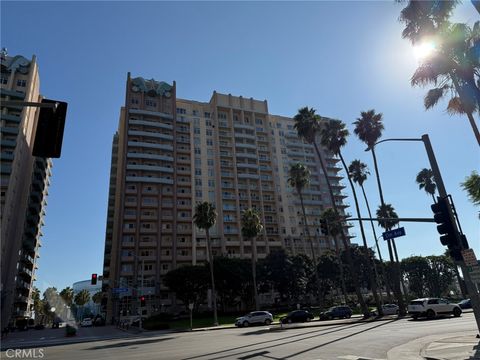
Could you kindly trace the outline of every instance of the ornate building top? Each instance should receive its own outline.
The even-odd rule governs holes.
[[[145,80],[145,79],[141,77],[137,77],[132,79],[132,86],[131,90],[134,92],[142,92],[146,93],[151,96],[156,96],[158,95],[167,97],[167,98],[171,96],[171,92],[172,86],[167,83],[162,81],[160,82],[156,81],[153,79],[149,80]]]
[[[20,55],[15,56],[11,57],[5,54],[2,54],[1,59],[1,72],[19,72],[23,74],[27,74],[29,72],[29,68],[31,63],[31,61]]]

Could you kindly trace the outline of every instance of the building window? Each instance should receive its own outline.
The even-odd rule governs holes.
[[[210,118],[211,116],[210,112],[204,112],[204,117],[206,118]]]
[[[176,110],[177,114],[186,114],[186,109],[182,108],[177,108]]]
[[[213,140],[211,139],[207,139],[206,143],[207,141],[207,146],[213,146]]]
[[[17,82],[17,86],[21,87],[25,87],[26,85],[26,80],[22,79],[18,79]]]
[[[156,107],[156,105],[157,105],[155,101],[147,99],[145,101],[145,105],[147,106]]]
[[[213,166],[214,164],[214,163],[213,159],[207,159],[207,165],[209,166]]]
[[[194,129],[194,134],[196,134],[200,135],[200,128],[196,127]]]

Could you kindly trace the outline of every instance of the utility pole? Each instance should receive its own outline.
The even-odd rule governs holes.
[[[456,261],[456,265],[461,267],[466,287],[471,299],[473,312],[476,320],[477,326],[480,332],[480,300],[478,292],[474,284],[471,279],[470,274],[465,264],[463,257],[461,261]],[[448,194],[447,194],[433,150],[430,140],[427,134],[421,136],[421,138],[425,146],[428,157],[440,198],[447,198]],[[448,205],[448,210],[452,225],[454,228],[455,235],[457,242],[464,251],[462,238],[453,216],[452,209]],[[480,337],[478,333],[476,337]]]

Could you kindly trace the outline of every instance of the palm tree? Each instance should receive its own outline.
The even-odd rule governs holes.
[[[60,293],[61,298],[62,298],[67,306],[71,306],[73,301],[74,296],[73,289],[69,287],[65,287]]]
[[[347,297],[347,293],[346,289],[344,271],[342,261],[340,254],[340,249],[338,241],[337,236],[343,232],[343,223],[342,218],[337,211],[332,208],[327,208],[320,214],[320,219],[325,221],[327,225],[328,233],[333,238],[335,246],[335,251],[338,261],[340,273],[341,287],[342,292],[344,300],[344,303],[346,303]]]
[[[424,168],[418,173],[416,178],[416,182],[419,186],[419,189],[424,189],[426,193],[430,194],[432,197],[434,202],[436,202],[435,195],[436,188],[436,184],[434,179],[433,172],[431,169]]]
[[[351,162],[348,168],[348,171],[353,181],[361,187],[363,195],[366,205],[370,220],[372,230],[375,240],[377,250],[381,266],[380,267],[383,279],[386,279],[383,260],[380,249],[378,239],[376,232],[374,223],[372,219],[372,215],[368,199],[366,195],[365,189],[363,185],[367,178],[370,173],[368,170],[367,165],[356,159]],[[385,282],[386,288],[388,301],[391,302],[391,298],[389,282],[387,281]]]
[[[438,103],[445,95],[450,94],[450,98],[447,108],[448,113],[458,113],[467,115],[477,141],[480,146],[480,134],[472,114],[480,108],[480,90],[478,82],[480,63],[477,50],[480,37],[480,22],[476,22],[472,29],[465,24],[450,24],[448,20],[457,1],[409,1],[408,5],[401,11],[400,20],[406,24],[402,36],[409,39],[414,44],[424,40],[435,41],[435,50],[432,55],[425,58],[415,72],[411,79],[412,86],[424,86],[430,83],[436,86],[427,92],[424,101],[425,108],[429,109]]]
[[[302,107],[294,117],[295,124],[294,126],[300,138],[313,145],[317,154],[322,170],[325,176],[325,179],[329,193],[332,206],[335,211],[339,214],[334,194],[326,168],[324,159],[320,151],[316,139],[318,134],[319,136],[323,121],[321,117],[315,113],[314,108]],[[358,299],[364,313],[368,313],[368,309],[363,298],[359,292],[360,288],[356,286],[357,295],[360,295]],[[348,240],[344,231],[341,231],[340,233],[343,244],[348,244]]]
[[[473,171],[470,176],[467,177],[464,182],[461,183],[462,188],[467,192],[470,199],[473,203],[475,205],[480,205],[480,175],[475,171]],[[479,219],[480,217],[480,212],[479,214]]]
[[[214,319],[214,326],[218,326],[216,295],[214,276],[214,263],[212,255],[210,238],[209,229],[214,226],[216,221],[217,215],[214,205],[208,202],[203,202],[196,205],[195,210],[195,214],[193,220],[195,225],[199,228],[205,230],[206,236],[208,257],[209,261],[210,272],[212,289],[213,311]]]
[[[253,287],[254,293],[255,309],[259,311],[259,301],[256,278],[256,238],[261,231],[263,230],[263,226],[261,222],[260,216],[257,210],[253,208],[248,208],[243,211],[241,220],[242,224],[242,230],[241,228],[242,235],[246,240],[251,242],[252,256],[252,269]]]
[[[308,226],[305,208],[304,206],[303,195],[302,193],[304,188],[309,184],[310,178],[310,170],[304,164],[299,163],[292,165],[289,171],[289,176],[288,180],[289,185],[295,188],[296,192],[300,199],[302,211],[305,234],[310,243],[311,250],[312,254],[312,258],[315,263],[315,256],[312,239],[310,238],[310,234]],[[305,239],[303,246],[305,251]]]
[[[348,168],[341,152],[341,148],[346,145],[349,133],[345,126],[345,124],[339,120],[333,120],[333,119],[326,122],[321,131],[321,144],[340,158],[347,176],[353,195],[358,219],[359,217],[359,222],[363,244],[365,249],[365,253],[368,254],[369,252],[362,220],[356,191],[349,173]],[[374,277],[374,269],[369,258],[366,262],[370,284],[379,315],[383,315],[381,303],[378,296],[376,279]],[[353,279],[355,287],[358,285],[357,296],[362,297],[358,281],[357,274],[354,270],[353,261],[351,258],[350,246],[345,242],[346,257],[353,274]],[[365,315],[369,315],[368,308],[365,303]]]
[[[75,295],[74,300],[75,304],[81,307],[82,309],[82,314],[84,305],[90,301],[90,294],[85,288]]]
[[[353,123],[355,126],[354,132],[361,141],[367,145],[372,154],[379,193],[382,208],[385,207],[385,203],[379,174],[375,150],[375,144],[380,139],[384,127],[382,121],[383,114],[375,112],[374,108],[365,112],[361,111],[361,116]],[[393,277],[398,280],[393,283],[393,290],[399,306],[401,315],[405,315],[405,306],[399,285],[400,281],[400,267],[399,263],[394,261],[392,246],[396,249],[395,243],[394,239],[387,241],[390,260],[393,265],[394,272]]]

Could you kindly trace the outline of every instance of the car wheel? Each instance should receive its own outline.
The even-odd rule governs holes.
[[[349,314],[348,313],[347,318],[351,318],[351,314]]]
[[[427,318],[430,319],[434,319],[435,317],[435,312],[431,309],[429,309],[426,314]]]
[[[306,322],[310,322],[312,320],[310,318],[306,318]]]
[[[452,311],[454,317],[458,317],[460,316],[462,312],[460,308],[457,307],[453,309],[453,313]]]
[[[412,315],[413,320],[417,320],[418,319],[418,315]]]
[[[270,325],[272,321],[270,319],[266,319],[264,322],[264,324],[268,326],[269,325]]]
[[[249,322],[248,321],[244,321],[243,323],[243,327],[248,327],[249,326]]]
[[[292,323],[292,319],[289,319],[288,318],[287,323],[291,324]]]

